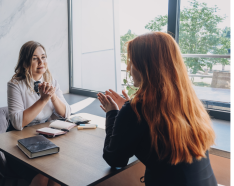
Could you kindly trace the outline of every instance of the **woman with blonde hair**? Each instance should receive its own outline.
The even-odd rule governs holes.
[[[106,113],[106,137],[104,145],[104,152],[103,157],[110,166],[117,167],[121,167],[126,166],[130,157],[134,155],[146,166],[145,177],[145,186],[155,185],[164,186],[213,186],[217,185],[215,177],[209,161],[209,147],[214,144],[215,134],[212,128],[210,118],[201,102],[197,97],[188,76],[186,68],[179,47],[173,38],[168,34],[160,32],[153,32],[136,37],[127,43],[127,70],[131,73],[134,82],[134,86],[139,88],[132,100],[125,99],[121,97],[114,91],[106,91],[106,96],[99,92],[98,97],[101,103],[101,107]]]
[[[48,68],[47,54],[44,46],[37,42],[33,41],[29,41],[22,46],[20,51],[17,65],[15,69],[15,73],[12,78],[8,83],[8,90],[7,90],[10,125],[7,131],[16,130],[23,130],[25,127],[39,124],[58,117],[65,118],[69,117],[71,113],[70,107],[64,98],[58,82],[53,78]],[[28,168],[10,157],[6,156],[8,163],[13,171],[20,177],[25,178],[32,185],[59,185],[52,180],[51,180],[35,171]]]

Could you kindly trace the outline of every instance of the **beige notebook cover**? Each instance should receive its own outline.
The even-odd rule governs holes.
[[[76,126],[76,124],[68,122],[57,120],[53,122],[49,125],[50,128],[59,129],[65,129],[69,130],[74,127]]]

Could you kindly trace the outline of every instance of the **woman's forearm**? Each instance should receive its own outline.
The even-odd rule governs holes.
[[[32,105],[32,106],[25,110],[24,109],[23,116],[22,127],[25,127],[27,125],[36,118],[36,117],[41,111],[47,103],[48,101],[49,100],[45,100],[39,99],[39,100]]]
[[[58,96],[55,96],[55,98],[51,98],[51,100],[54,106],[55,110],[57,113],[58,114],[63,117],[65,118],[66,110],[66,105],[60,100]]]

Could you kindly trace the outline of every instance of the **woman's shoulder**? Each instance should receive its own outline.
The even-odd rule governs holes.
[[[26,89],[27,89],[26,84],[24,80],[16,80],[14,79],[7,82],[7,94],[9,95],[18,93],[23,92],[25,93]]]
[[[21,87],[24,83],[25,85],[25,80],[23,80],[25,79],[21,80],[12,79],[8,81],[7,84],[9,88],[9,86],[14,87],[19,87],[21,84]]]

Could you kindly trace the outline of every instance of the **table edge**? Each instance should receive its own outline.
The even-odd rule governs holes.
[[[108,175],[103,177],[96,181],[86,186],[93,186],[98,184],[106,180],[111,177],[112,177],[125,170],[137,164],[138,163],[140,163],[140,159],[139,161],[138,159],[134,161],[126,166],[116,170],[112,173],[108,174]]]
[[[62,185],[67,186],[67,185],[58,180],[42,171],[36,168],[30,164],[27,163],[19,159],[13,155],[4,150],[0,148],[0,152],[1,150],[4,154],[4,155],[6,154],[10,156],[16,160],[17,161],[22,163],[28,167],[38,172],[39,175],[39,173],[42,174],[47,177],[53,180]]]
[[[230,152],[218,149],[214,148],[210,148],[209,153],[213,155],[219,156],[225,158],[230,159]]]

